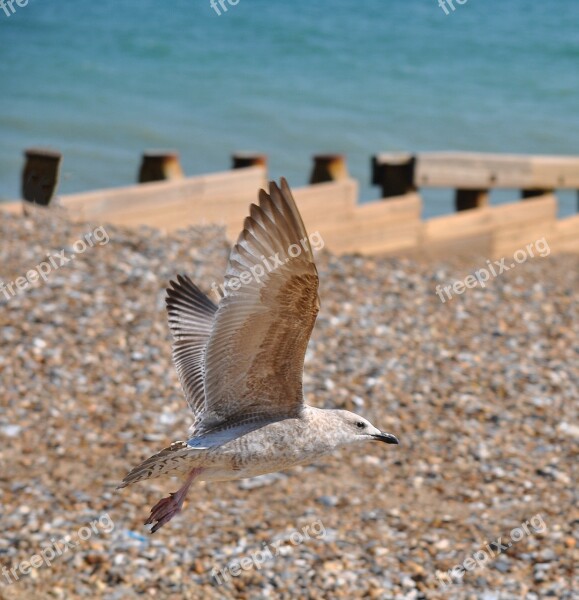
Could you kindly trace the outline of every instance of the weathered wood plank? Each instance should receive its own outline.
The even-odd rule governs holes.
[[[530,160],[532,165],[533,179],[531,189],[579,189],[579,157],[563,156],[531,156]]]
[[[552,221],[556,219],[557,207],[557,200],[554,194],[545,194],[545,195],[527,200],[524,202],[516,202],[492,207],[493,214],[496,221],[496,225],[500,228],[510,224],[517,226],[527,221],[536,221],[541,220]]]
[[[511,188],[524,188],[533,187],[532,165],[529,157],[509,155],[443,152],[419,154],[416,160],[414,184],[420,187],[442,187],[464,189],[484,189],[500,187]]]
[[[433,242],[448,240],[455,240],[477,236],[483,236],[491,233],[494,221],[492,214],[492,208],[486,207],[477,210],[467,211],[430,219],[423,223],[423,243],[426,245]]]
[[[414,193],[394,200],[374,202],[354,207],[350,214],[330,225],[325,225],[320,228],[328,247],[338,253],[351,252],[370,253],[376,251],[382,253],[398,249],[407,249],[417,245],[422,225],[420,218],[422,203],[419,195]]]
[[[437,152],[435,153],[420,153],[414,158],[413,169],[404,172],[413,174],[412,184],[416,187],[441,187],[468,190],[498,188],[533,189],[540,190],[563,189],[579,189],[579,157],[569,156],[540,156],[459,152]],[[373,183],[383,185],[384,173],[412,164],[412,160],[408,155],[400,154],[377,154],[373,160]]]
[[[553,230],[550,240],[548,240],[553,252],[560,253],[579,253],[579,214],[557,220],[554,225]]]
[[[182,180],[155,182],[106,190],[102,190],[72,195],[61,196],[60,200],[63,206],[68,208],[80,218],[96,215],[103,215],[103,218],[113,218],[114,214],[127,215],[134,212],[136,218],[140,212],[149,209],[160,211],[181,208],[186,211],[194,211],[196,206],[203,200],[207,203],[220,201],[215,210],[222,213],[226,208],[226,204],[240,198],[249,202],[254,201],[258,188],[265,186],[265,170],[261,167],[250,167],[248,168],[187,178]]]
[[[293,194],[308,230],[314,228],[338,222],[350,215],[352,211],[356,206],[358,194],[358,185],[356,180],[352,179],[339,180],[341,181],[326,182],[294,189]]]
[[[21,215],[23,212],[23,205],[21,201],[11,201],[9,202],[0,202],[0,210],[12,214],[16,214]]]
[[[557,207],[556,197],[550,193],[543,196],[531,199],[522,203],[515,203],[494,207],[492,212],[494,217],[493,234],[493,256],[498,257],[510,255],[520,249],[522,250],[537,240],[544,238],[550,243],[553,239],[555,230]]]

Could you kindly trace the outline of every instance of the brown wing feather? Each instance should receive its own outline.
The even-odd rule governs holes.
[[[308,236],[287,183],[283,179],[281,189],[274,183],[270,184],[270,193],[261,192],[259,206],[253,205],[236,244],[232,250],[225,279],[229,293],[220,303],[206,351],[205,378],[206,409],[198,429],[199,434],[245,424],[266,422],[298,415],[303,406],[302,379],[304,356],[319,308],[318,277]],[[232,289],[232,282],[259,266],[263,267],[264,275]]]
[[[206,347],[210,336],[217,307],[188,277],[179,275],[176,281],[170,281],[171,287],[167,288],[167,295],[166,302],[170,328],[173,335],[173,360],[186,398],[195,418],[194,427],[205,407],[204,372]]]

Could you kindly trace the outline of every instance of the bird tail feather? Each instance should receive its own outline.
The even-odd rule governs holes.
[[[177,475],[189,472],[194,465],[192,463],[191,448],[185,441],[175,441],[168,447],[153,455],[131,470],[116,489],[121,489],[142,480],[151,479],[167,475]]]

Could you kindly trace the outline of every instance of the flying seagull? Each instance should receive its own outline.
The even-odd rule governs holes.
[[[152,525],[151,532],[155,532],[180,512],[189,489],[195,480],[226,481],[252,477],[307,463],[342,446],[372,440],[398,445],[396,436],[381,431],[364,418],[346,410],[320,409],[304,403],[302,381],[305,352],[319,309],[318,276],[310,240],[286,180],[282,178],[280,187],[271,181],[268,193],[260,189],[258,205],[252,204],[241,233],[230,254],[223,289],[228,290],[217,306],[186,276],[179,275],[167,290],[169,324],[173,337],[173,360],[186,398],[193,413],[193,420],[188,441],[176,441],[131,470],[118,487],[162,476],[184,476],[184,485],[154,506],[146,523]]]

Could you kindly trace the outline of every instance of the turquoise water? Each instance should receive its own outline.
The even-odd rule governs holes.
[[[62,193],[129,184],[135,180],[141,152],[148,148],[178,148],[187,174],[227,169],[232,151],[250,149],[269,154],[271,176],[286,175],[294,185],[305,184],[315,152],[346,152],[351,173],[361,181],[363,198],[378,197],[377,189],[370,187],[370,156],[379,151],[460,150],[570,154],[579,154],[579,5],[578,0],[468,0],[447,17],[434,0],[311,1],[241,0],[218,17],[207,0],[127,1],[112,0],[61,2],[31,1],[8,18],[0,10],[0,94],[0,198],[17,197],[23,149],[28,146],[51,146],[64,152]],[[425,216],[452,211],[449,192],[427,193]],[[576,195],[562,195],[562,214],[576,212]],[[498,201],[517,197],[514,192],[497,196]]]

